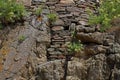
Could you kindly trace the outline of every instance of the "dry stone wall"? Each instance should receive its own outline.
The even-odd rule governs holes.
[[[76,29],[77,33],[76,38],[82,42],[83,46],[83,50],[71,58],[71,61],[68,62],[67,76],[67,80],[120,80],[120,36],[116,34],[120,34],[119,30],[117,31],[110,32],[104,33],[99,32],[99,28],[95,26],[91,26],[88,24],[88,20],[89,16],[87,12],[87,8],[89,8],[93,11],[95,12],[94,7],[93,5],[96,4],[96,7],[99,2],[99,0],[32,0],[31,5],[29,7],[31,11],[40,5],[44,5],[41,17],[42,18],[41,20],[37,20],[37,16],[32,13],[34,12],[29,12],[27,19],[23,28],[17,27],[13,29],[9,32],[9,35],[7,35],[8,39],[7,41],[0,41],[0,44],[2,44],[2,47],[0,49],[0,55],[2,55],[3,56],[2,61],[0,64],[2,64],[2,68],[0,74],[0,80],[63,80],[64,73],[65,54],[68,53],[66,48],[64,44],[70,41],[71,41],[71,33]],[[48,19],[47,14],[50,14],[48,13],[53,13],[57,14],[58,18],[57,20],[50,25]],[[25,40],[21,42],[19,42],[19,36],[22,36],[21,35],[25,36]]]

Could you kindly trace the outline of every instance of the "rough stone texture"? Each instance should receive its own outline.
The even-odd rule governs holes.
[[[74,57],[71,58],[71,61],[68,61],[68,67],[67,72],[68,72],[67,76],[67,80],[120,80],[120,36],[119,34],[120,32],[118,27],[117,30],[111,31],[106,32],[108,33],[103,33],[99,32],[96,28],[96,26],[92,26],[88,25],[88,19],[89,17],[86,12],[87,7],[88,7],[94,11],[94,6],[93,8],[94,3],[98,3],[100,1],[98,0],[33,0],[32,4],[36,5],[43,4],[50,8],[44,8],[42,13],[41,20],[37,21],[38,17],[34,15],[30,17],[30,23],[26,22],[25,26],[19,26],[11,30],[7,36],[7,38],[5,41],[0,36],[0,42],[2,39],[2,46],[0,49],[0,80],[63,80],[64,72],[64,66],[65,58],[64,54],[67,53],[65,43],[71,41],[71,32],[76,29],[77,33],[76,37],[82,42],[83,46],[83,50],[80,52],[76,53]],[[58,17],[58,18],[52,25],[48,25],[48,20],[46,16],[46,15],[50,13],[57,13]],[[23,41],[19,42],[20,36],[24,36],[25,38]]]
[[[110,75],[110,70],[106,62],[106,58],[105,54],[99,54],[94,57],[92,58],[95,58],[89,61],[92,61],[88,63],[90,63],[90,65],[88,69],[88,76],[87,80],[108,80]]]
[[[79,33],[77,34],[78,40],[79,38],[82,42],[95,43],[102,44],[103,42],[104,37],[103,39],[104,34],[103,36],[103,34],[99,32],[94,32],[96,33]]]
[[[46,26],[43,25],[48,21],[44,20],[44,24],[40,25],[45,27],[42,31],[38,29],[37,29],[32,26],[27,22],[25,22],[24,26],[18,26],[14,29],[10,31],[8,35],[7,34],[8,40],[5,42],[3,42],[3,45],[1,49],[0,50],[0,54],[4,57],[2,57],[4,65],[3,63],[2,67],[3,66],[1,70],[0,76],[0,80],[7,80],[5,79],[14,80],[21,80],[22,78],[26,80],[32,79],[33,78],[35,78],[35,74],[37,65],[41,64],[42,63],[47,61],[47,56],[46,58],[47,51],[46,53],[46,48],[49,44],[50,43],[50,39],[49,28]],[[21,36],[24,36],[24,38],[20,43]],[[2,63],[1,60],[0,63]],[[45,39],[44,37],[45,35]],[[33,79],[34,80],[36,79]]]
[[[21,3],[25,5],[26,6],[31,6],[31,1],[33,0],[15,0],[19,3]]]

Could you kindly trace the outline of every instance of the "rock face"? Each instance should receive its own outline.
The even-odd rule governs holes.
[[[70,41],[71,41],[71,33],[75,30],[77,31],[76,38],[82,42],[83,46],[83,48],[81,52],[75,53],[77,54],[73,57],[71,59],[68,63],[67,74],[66,79],[69,80],[120,80],[120,41],[119,28],[115,31],[109,31],[105,33],[101,33],[96,27],[97,26],[91,26],[88,24],[88,20],[89,16],[86,11],[88,7],[94,11],[94,9],[93,5],[99,2],[99,0],[32,0],[32,2],[29,0],[33,5],[37,6],[41,4],[44,4],[42,13],[41,20],[37,21],[37,16],[33,15],[29,16],[30,20],[25,22],[24,26],[18,26],[10,31],[8,35],[6,35],[7,39],[6,40],[2,40],[1,36],[0,39],[0,80],[64,80],[63,78],[65,74],[65,54],[69,52],[66,51],[66,46],[65,44]],[[58,19],[50,25],[48,23],[47,13],[56,13],[58,17]],[[25,37],[21,40],[21,36]]]

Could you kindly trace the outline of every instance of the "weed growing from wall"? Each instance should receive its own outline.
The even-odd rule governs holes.
[[[120,0],[103,0],[100,2],[100,6],[96,9],[98,9],[98,14],[96,15],[92,13],[91,12],[89,21],[90,25],[95,25],[100,24],[100,31],[103,32],[110,28],[112,26],[111,22],[113,19],[120,18]]]

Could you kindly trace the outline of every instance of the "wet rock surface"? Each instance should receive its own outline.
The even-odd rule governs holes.
[[[39,5],[44,4],[45,7],[43,9],[40,20],[37,20],[38,17],[35,15],[28,15],[29,19],[25,22],[23,26],[18,26],[12,29],[5,34],[7,34],[5,39],[0,38],[0,80],[63,80],[65,64],[65,54],[68,53],[65,44],[70,41],[71,41],[71,33],[76,29],[77,33],[76,35],[78,40],[81,40],[82,43],[84,48],[81,52],[78,52],[75,56],[71,58],[71,61],[68,61],[67,78],[67,80],[120,80],[120,41],[119,30],[111,32],[104,33],[98,32],[100,31],[96,29],[96,26],[91,26],[88,24],[88,20],[89,16],[86,11],[88,7],[94,11],[94,9],[93,5],[98,3],[100,1],[98,0],[32,0],[33,1],[29,0],[31,2],[27,5],[34,6],[34,8]],[[49,22],[47,16],[50,13],[56,13],[58,17],[58,18],[55,22],[50,25],[47,23]],[[21,36],[25,36],[23,40],[20,39]]]

